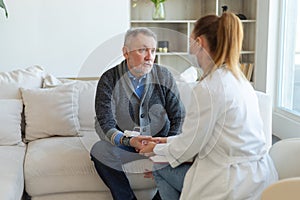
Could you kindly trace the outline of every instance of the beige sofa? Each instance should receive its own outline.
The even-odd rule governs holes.
[[[91,147],[99,138],[94,129],[94,98],[97,80],[85,81],[66,80],[62,81],[46,73],[44,69],[38,66],[34,66],[26,69],[20,69],[9,72],[0,72],[0,121],[2,128],[6,123],[8,128],[0,129],[0,156],[1,162],[0,169],[0,200],[14,200],[21,199],[23,191],[33,200],[65,199],[111,199],[111,195],[108,189],[100,179],[95,170],[89,154]],[[123,167],[128,171],[127,175],[136,194],[139,199],[151,199],[156,191],[155,184],[152,179],[145,179],[141,171],[141,165],[137,163],[130,163]],[[24,105],[23,120],[24,118],[23,137],[21,133],[21,113]],[[142,167],[151,168],[151,162],[147,161]],[[6,115],[13,116],[7,119]]]
[[[99,140],[94,128],[94,99],[97,80],[84,81],[80,80],[60,80],[48,74],[40,66],[35,66],[23,69],[8,72],[0,72],[0,109],[7,110],[5,115],[0,112],[0,122],[2,127],[4,123],[12,128],[5,130],[0,129],[0,156],[1,162],[0,169],[0,200],[20,200],[24,190],[32,200],[53,200],[112,199],[109,191],[98,176],[90,159],[89,151],[94,143]],[[151,199],[156,191],[154,180],[143,178],[143,170],[151,168],[151,161],[127,163],[124,167],[133,189],[139,199]],[[262,115],[265,125],[268,146],[271,146],[271,99],[263,93],[257,92],[260,106],[263,110]],[[179,89],[185,104],[189,101],[190,87],[176,76]],[[24,126],[21,130],[21,113],[24,104],[23,118],[25,120]],[[7,115],[16,117],[7,120]]]
[[[0,167],[0,200],[18,200],[22,197],[24,188],[24,179],[23,166],[26,149],[26,145],[22,142],[21,125],[21,115],[23,108],[23,104],[20,91],[20,86],[31,88],[37,88],[42,86],[43,74],[43,70],[39,67],[32,67],[25,70],[19,70],[8,72],[0,72],[0,158],[1,162]]]

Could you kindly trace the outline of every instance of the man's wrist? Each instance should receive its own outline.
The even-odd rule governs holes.
[[[130,144],[130,140],[132,137],[123,136],[121,139],[121,144],[125,146],[132,146]]]
[[[113,144],[118,146],[121,145],[121,140],[123,136],[123,133],[119,131],[113,134],[111,139],[112,143]]]

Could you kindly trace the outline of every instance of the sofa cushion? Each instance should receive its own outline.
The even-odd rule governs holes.
[[[176,81],[177,86],[180,96],[181,100],[183,103],[186,109],[189,107],[190,100],[193,94],[193,91],[194,85],[195,87],[198,82],[198,72],[196,67],[190,66],[190,67],[186,69],[182,72],[180,72],[177,70],[173,68],[167,67],[170,72],[171,72],[173,76]]]
[[[84,131],[85,130],[95,130],[94,124],[95,110],[95,96],[98,80],[78,80],[62,79],[58,79],[51,75],[49,75],[45,77],[45,78],[43,87],[48,88],[56,87],[59,86],[63,85],[74,84],[78,87],[79,91],[79,115],[80,130]]]
[[[95,132],[82,132],[80,137],[55,137],[36,140],[28,143],[28,146],[24,166],[26,191],[32,196],[54,193],[85,191],[108,191],[108,189],[100,179],[96,172],[92,161],[91,161],[89,152],[92,146],[99,138]]]
[[[90,158],[90,151],[94,143],[98,141],[99,138],[95,131],[85,131],[81,133],[82,137],[55,137],[37,140],[29,142],[25,160],[24,170],[25,172],[25,187],[29,195],[34,196],[53,193],[72,192],[84,192],[109,191],[98,175]],[[156,188],[153,179],[145,179],[143,173],[133,173],[128,175],[129,180],[133,188],[137,190]],[[133,167],[138,166],[131,163],[132,171],[137,172],[137,170]]]
[[[21,87],[26,88],[40,88],[42,87],[43,79],[45,75],[45,72],[43,68],[39,66],[33,66],[25,69],[19,69],[8,72],[0,72],[0,99],[21,99],[21,96],[19,88]]]
[[[263,123],[263,128],[266,138],[266,144],[268,149],[270,149],[272,145],[272,100],[270,95],[263,92],[257,91],[256,92],[256,96],[257,94],[259,108]]]
[[[96,114],[95,113],[95,97],[98,80],[85,81],[81,81],[77,80],[76,84],[79,88],[79,114],[80,130],[95,130],[95,122],[94,124]]]
[[[0,199],[3,200],[13,199],[14,200],[21,199],[21,198],[23,194],[24,186],[23,163],[24,162],[25,150],[26,150],[25,146],[21,147],[22,146],[0,146],[0,158],[1,162],[0,167]]]
[[[111,193],[109,191],[101,192],[82,192],[78,191],[80,192],[63,193],[59,193],[49,194],[38,196],[33,196],[32,195],[31,200],[113,200]],[[154,189],[134,190],[135,195],[138,199],[147,200],[151,200],[152,198],[155,194],[157,190],[154,187]]]
[[[189,83],[193,83],[197,81],[198,79],[198,73],[197,68],[196,68],[192,66],[190,66],[190,67],[186,69],[181,73],[180,74],[180,78],[181,80],[186,82]]]
[[[48,137],[53,136],[78,136],[79,132],[78,109],[78,88],[73,84],[68,85],[64,85],[59,87],[43,89],[21,89],[24,103],[25,107],[25,118],[26,122],[25,135],[26,140],[31,141],[36,139]]]
[[[0,130],[0,146],[3,145],[15,145],[19,144],[20,145],[24,143],[22,143],[21,134],[21,114],[23,109],[23,105],[22,100],[12,99],[0,99],[0,125],[1,123]]]
[[[191,99],[191,98],[194,94],[195,96],[193,88],[199,83],[197,82],[186,82],[181,80],[177,80],[176,82],[177,86],[180,96],[180,98],[186,109],[190,107],[189,106]]]

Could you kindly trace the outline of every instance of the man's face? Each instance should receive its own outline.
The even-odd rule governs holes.
[[[154,38],[152,37],[141,34],[139,34],[135,37],[131,39],[131,43],[123,48],[123,52],[125,59],[126,57],[128,67],[130,71],[134,76],[139,77],[140,77],[150,72],[153,66],[156,50],[156,42]]]

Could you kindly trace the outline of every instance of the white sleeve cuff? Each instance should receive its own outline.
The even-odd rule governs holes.
[[[173,139],[177,137],[177,135],[173,136],[168,136],[167,139],[167,143],[170,143]]]
[[[167,155],[168,149],[168,144],[166,143],[162,143],[160,144],[156,144],[154,150],[153,148],[153,152],[157,155]]]

